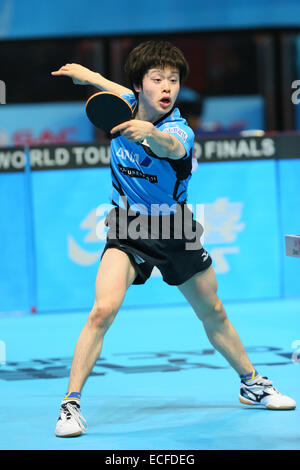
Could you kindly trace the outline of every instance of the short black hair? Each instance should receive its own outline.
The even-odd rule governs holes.
[[[176,47],[168,41],[146,41],[134,48],[130,53],[125,64],[125,73],[132,89],[134,90],[134,85],[141,86],[143,78],[147,71],[152,68],[157,67],[164,68],[168,66],[172,68],[176,68],[179,72],[180,82],[181,83],[185,80],[189,72],[189,66],[181,50]]]

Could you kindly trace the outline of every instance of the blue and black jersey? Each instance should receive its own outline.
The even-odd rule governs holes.
[[[158,121],[153,123],[158,130],[172,134],[182,143],[186,151],[185,156],[178,160],[157,157],[151,150],[146,140],[141,144],[130,142],[122,136],[114,137],[111,142],[111,169],[113,185],[111,199],[113,204],[122,206],[122,195],[126,199],[129,206],[137,212],[150,214],[156,211],[155,207],[165,205],[164,208],[160,207],[160,214],[176,212],[176,204],[187,202],[187,191],[192,169],[192,155],[194,140],[194,133],[180,113],[178,108],[173,108],[169,113],[165,115]],[[130,105],[134,109],[137,103],[134,94],[121,95]]]

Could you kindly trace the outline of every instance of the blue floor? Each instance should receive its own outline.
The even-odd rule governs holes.
[[[280,391],[293,397],[299,405],[295,411],[270,411],[244,408],[238,401],[239,379],[223,358],[213,350],[199,321],[188,306],[158,309],[132,310],[122,309],[106,336],[102,355],[85,386],[82,397],[82,411],[89,425],[87,433],[77,438],[69,439],[56,438],[54,432],[60,402],[67,388],[69,370],[75,343],[88,313],[59,313],[0,318],[0,339],[6,344],[6,364],[0,366],[0,395],[1,399],[0,420],[0,450],[7,450],[95,450],[164,450],[291,450],[300,449],[300,364],[291,357],[296,350],[293,342],[300,339],[299,317],[300,304],[299,300],[235,303],[225,305],[229,317],[237,330],[252,361],[261,374],[270,377]]]

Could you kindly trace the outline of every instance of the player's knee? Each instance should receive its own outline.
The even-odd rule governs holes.
[[[90,313],[89,318],[89,322],[92,327],[106,331],[112,323],[117,312],[113,307],[112,303],[108,301],[100,301],[95,303]]]
[[[225,309],[220,299],[218,299],[210,305],[206,310],[206,311],[203,316],[203,321],[214,322],[221,322],[225,321],[227,317]]]

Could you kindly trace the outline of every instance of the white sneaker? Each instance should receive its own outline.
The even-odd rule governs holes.
[[[296,402],[291,398],[278,392],[273,386],[272,382],[266,377],[260,377],[252,384],[247,384],[241,380],[240,392],[239,399],[241,403],[257,407],[261,407],[274,410],[290,410],[296,408]]]
[[[80,411],[80,405],[75,401],[70,401],[61,404],[60,415],[56,425],[55,434],[58,437],[74,437],[80,435],[88,429],[87,423]]]

